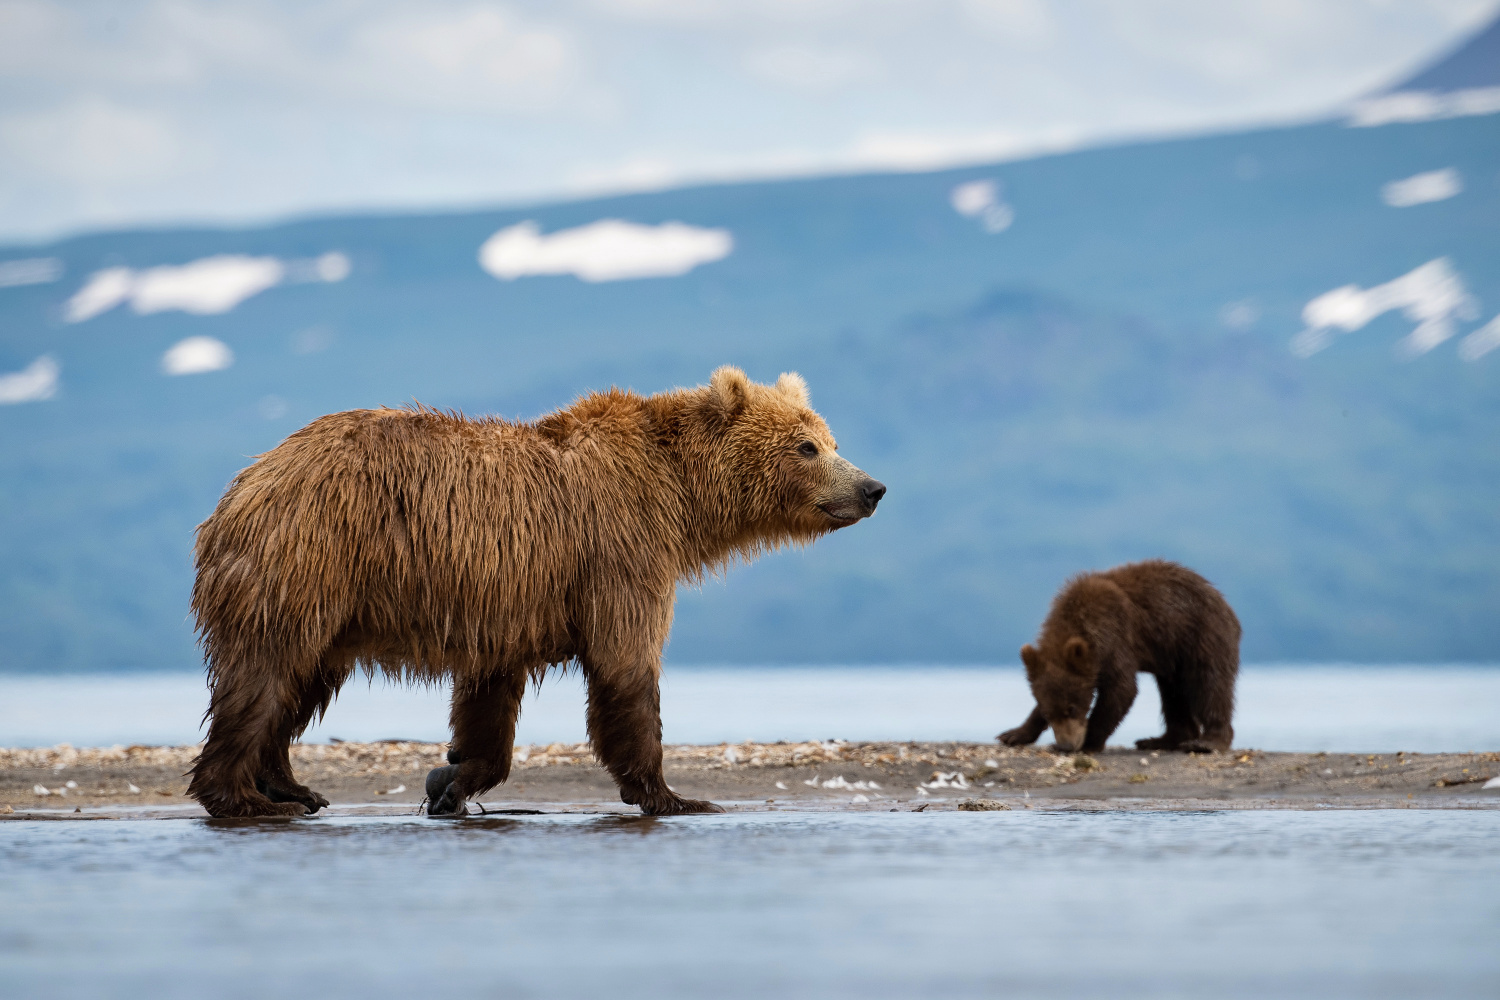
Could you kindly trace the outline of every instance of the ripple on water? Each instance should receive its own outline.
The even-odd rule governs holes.
[[[520,995],[890,996],[943,995],[1347,996],[1487,995],[1500,972],[1492,931],[1500,924],[1500,812],[1399,812],[747,814],[669,819],[571,815],[478,818],[454,824],[404,817],[322,819],[292,823],[189,821],[6,824],[0,832],[6,903],[0,910],[0,965],[9,995],[120,996],[261,996],[272,989],[388,996],[461,988]]]

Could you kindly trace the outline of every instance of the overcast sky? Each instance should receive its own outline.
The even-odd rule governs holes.
[[[885,168],[913,169],[1013,156],[1118,138],[1300,119],[1320,115],[1407,73],[1493,17],[1497,0],[808,0],[561,0],[496,4],[341,0],[95,3],[0,0],[0,239],[8,242],[100,227],[205,220],[256,220],[312,211],[494,204],[711,179]]]

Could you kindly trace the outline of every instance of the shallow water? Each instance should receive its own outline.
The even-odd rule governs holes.
[[[842,738],[857,740],[986,740],[1023,720],[1033,703],[1020,667],[834,667],[714,668],[669,666],[662,677],[663,732],[668,742],[701,743]],[[1312,665],[1288,666],[1246,665],[1239,680],[1236,745],[1271,750],[1355,752],[1500,750],[1500,667]],[[203,677],[197,673],[43,677],[0,674],[0,746],[151,744],[194,743],[207,698]],[[370,685],[361,678],[347,685],[325,720],[306,735],[307,742],[403,738],[447,740],[447,690]],[[549,678],[539,694],[527,694],[518,731],[520,743],[580,742],[584,739],[583,682],[576,674]],[[1144,677],[1137,702],[1112,741],[1121,744],[1160,733],[1159,702],[1153,681]]]
[[[471,990],[482,996],[910,997],[915,996],[1389,997],[1492,996],[1499,978],[1500,812],[1080,813],[748,814],[670,819],[558,815],[443,822],[409,818],[349,818],[238,825],[203,820],[0,824],[0,978],[5,996],[255,997],[288,990],[303,995],[386,997]]]

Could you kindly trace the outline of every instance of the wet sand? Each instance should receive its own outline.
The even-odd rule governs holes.
[[[892,810],[1028,808],[1102,810],[1401,808],[1500,808],[1500,788],[1482,788],[1500,773],[1500,752],[1468,753],[1302,754],[1236,750],[1226,754],[1191,755],[1112,748],[1094,755],[1058,754],[1043,748],[1012,749],[988,743],[806,743],[668,746],[665,765],[670,786],[686,796],[712,799],[732,810]],[[38,749],[0,749],[0,820],[177,817],[205,815],[184,793],[195,746],[82,748],[63,746]],[[328,797],[336,814],[417,812],[427,771],[444,763],[445,743],[388,742],[293,746],[292,760],[299,778]],[[511,779],[479,799],[485,810],[636,812],[619,801],[613,783],[584,744],[517,747]]]

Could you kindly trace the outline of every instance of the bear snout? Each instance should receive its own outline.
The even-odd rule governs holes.
[[[860,488],[860,493],[868,512],[873,513],[879,502],[887,492],[886,486],[881,482],[867,476]]]
[[[1085,719],[1058,719],[1050,722],[1053,732],[1057,749],[1063,752],[1076,752],[1084,742],[1086,727]]]

